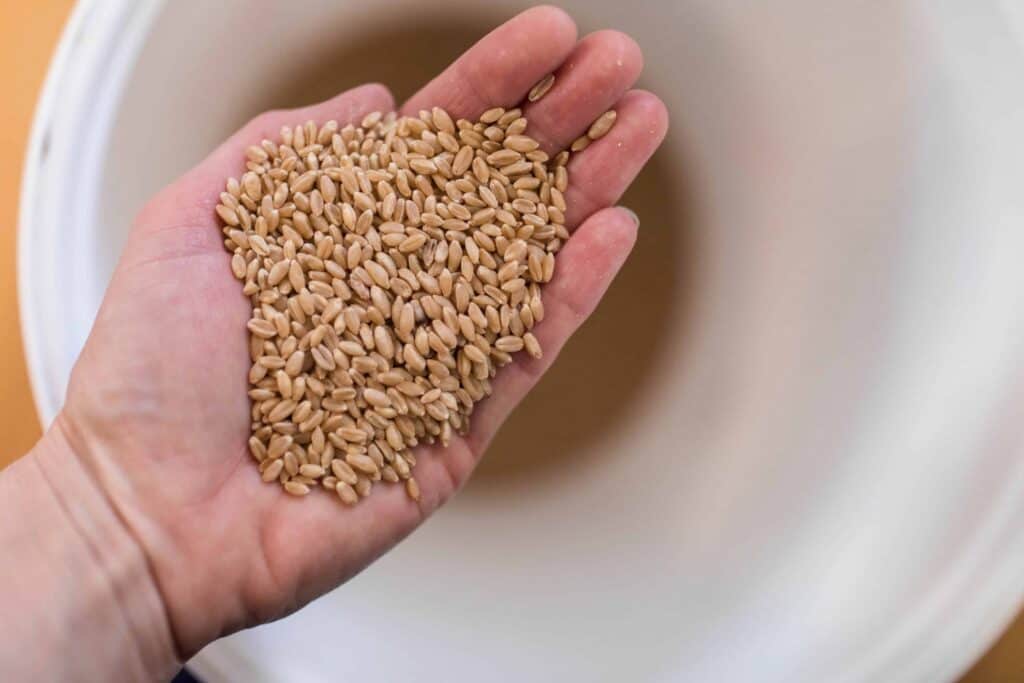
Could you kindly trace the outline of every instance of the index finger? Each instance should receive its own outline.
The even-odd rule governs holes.
[[[571,52],[576,41],[577,29],[571,17],[561,9],[550,6],[539,6],[525,11],[494,30],[469,49],[443,72],[409,99],[402,107],[402,113],[409,115],[437,106],[444,109],[455,118],[475,119],[486,110],[495,107],[513,107],[522,100],[533,85],[547,74],[555,70]]]

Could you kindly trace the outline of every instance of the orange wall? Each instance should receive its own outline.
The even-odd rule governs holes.
[[[17,318],[15,251],[18,197],[22,160],[37,96],[52,52],[73,0],[32,0],[28,2],[0,0],[0,73],[5,82],[0,99],[0,147],[4,152],[0,159],[0,427],[3,433],[0,443],[0,467],[24,453],[38,437],[40,431],[32,403],[24,364]],[[961,683],[1004,683],[1008,681],[1024,681],[1024,619],[1023,617]]]
[[[0,439],[0,467],[24,453],[38,437],[40,430],[31,399],[23,358],[17,313],[15,260],[18,200],[22,162],[35,103],[52,51],[72,3],[72,0],[32,0],[28,2],[3,1],[0,5],[0,72],[4,81],[0,101],[0,201],[0,426],[4,435]]]

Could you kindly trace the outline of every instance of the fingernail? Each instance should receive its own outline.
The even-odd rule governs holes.
[[[632,219],[637,226],[639,226],[640,222],[638,215],[634,211],[627,207],[623,206],[619,206],[618,208],[623,211],[627,213]]]

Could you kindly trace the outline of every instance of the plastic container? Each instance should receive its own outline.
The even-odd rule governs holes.
[[[666,98],[673,116],[670,140],[626,201],[642,218],[641,244],[597,316],[568,348],[553,374],[511,421],[470,487],[416,535],[355,580],[289,619],[230,637],[207,648],[191,664],[207,681],[436,680],[942,681],[954,679],[1003,629],[1024,597],[1024,304],[1024,192],[1024,59],[1020,3],[787,1],[573,2],[565,2],[586,30],[615,25],[636,35],[647,53],[645,84]],[[64,35],[42,98],[27,159],[19,250],[21,312],[31,377],[40,414],[52,419],[131,220],[142,201],[260,109],[315,100],[367,79],[384,80],[405,95],[492,24],[509,15],[520,3],[311,0],[300,3],[165,3],[154,0],[82,1]],[[612,363],[613,344],[630,350]]]

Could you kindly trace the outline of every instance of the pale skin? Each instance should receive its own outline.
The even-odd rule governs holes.
[[[667,128],[667,110],[654,94],[632,89],[642,69],[642,54],[632,38],[611,30],[579,38],[573,20],[561,10],[541,6],[521,14],[488,35],[406,102],[398,105],[384,85],[364,85],[307,108],[261,114],[148,204],[136,221],[84,351],[74,369],[64,408],[34,450],[0,474],[0,605],[17,620],[0,641],[0,666],[5,680],[157,680],[169,678],[182,662],[217,637],[286,615],[355,575],[411,532],[464,484],[499,426],[555,359],[560,348],[595,307],[630,252],[639,227],[632,213],[614,205],[663,139]],[[541,101],[524,106],[532,134],[549,153],[565,148],[605,111],[616,108],[619,119],[610,133],[571,160],[567,223],[573,234],[558,257],[557,275],[543,292],[547,315],[535,331],[546,352],[540,361],[521,355],[497,375],[493,396],[477,406],[470,433],[447,448],[420,447],[416,474],[423,495],[417,504],[398,486],[378,485],[371,496],[350,509],[322,490],[297,500],[262,482],[246,447],[249,425],[246,329],[251,307],[230,271],[214,209],[225,180],[244,171],[244,148],[304,120],[352,122],[375,110],[415,113],[439,105],[456,117],[474,119],[488,108],[521,104],[530,88],[550,71],[556,73],[556,85]]]

